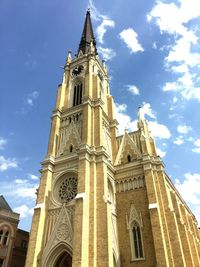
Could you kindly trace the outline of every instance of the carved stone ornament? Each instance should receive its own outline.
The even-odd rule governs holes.
[[[57,230],[57,231],[56,235],[59,240],[64,240],[68,241],[66,240],[71,240],[71,234],[67,224],[61,224]]]
[[[142,219],[141,214],[142,213],[138,213],[138,211],[137,211],[134,204],[131,204],[129,217],[129,219],[127,215],[126,217],[127,225],[127,229],[130,229],[131,226],[134,221],[135,221],[141,226],[139,227],[143,227]]]
[[[54,223],[53,229],[44,248],[43,253],[41,259],[41,265],[39,266],[48,267],[53,265],[49,265],[48,259],[51,254],[51,253],[59,244],[63,244],[72,250],[73,229],[73,225],[72,223],[73,219],[74,209],[63,204],[55,224]],[[51,225],[52,225],[54,218],[48,218],[51,219]]]

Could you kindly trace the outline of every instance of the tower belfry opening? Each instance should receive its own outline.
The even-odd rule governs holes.
[[[200,267],[200,234],[195,217],[179,194],[165,171],[163,162],[157,153],[155,142],[140,108],[138,114],[138,129],[133,132],[126,131],[120,137],[117,133],[118,122],[115,117],[113,100],[109,87],[109,78],[105,62],[99,59],[89,11],[88,9],[86,16],[77,56],[73,59],[69,50],[64,70],[63,81],[58,88],[56,105],[52,115],[52,121],[47,154],[42,163],[41,178],[32,222],[26,267],[147,267],[151,266],[170,267]]]

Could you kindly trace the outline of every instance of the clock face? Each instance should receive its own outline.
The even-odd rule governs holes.
[[[77,75],[81,74],[82,70],[83,70],[83,66],[81,65],[76,67],[75,67],[72,72],[73,77],[74,76],[79,76]]]

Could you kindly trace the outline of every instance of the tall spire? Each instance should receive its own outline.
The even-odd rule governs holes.
[[[91,43],[93,44],[96,54],[97,54],[96,43],[93,31],[90,15],[90,9],[88,9],[86,15],[86,17],[82,34],[81,39],[79,46],[78,53],[78,55],[81,50],[83,54],[87,54],[89,49],[90,49]]]

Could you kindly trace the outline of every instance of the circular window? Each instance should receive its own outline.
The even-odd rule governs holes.
[[[63,179],[62,179],[59,185],[58,194],[59,200],[62,202],[68,202],[75,198],[75,197],[77,193],[77,186],[78,182],[76,177],[68,177]]]

